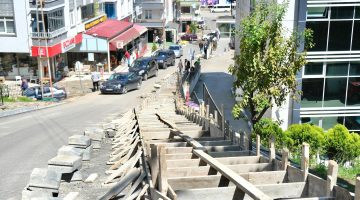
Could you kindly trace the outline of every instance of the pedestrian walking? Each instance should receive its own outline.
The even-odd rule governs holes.
[[[24,95],[24,91],[28,88],[28,84],[27,79],[23,78],[22,77],[21,87],[22,95]]]
[[[190,70],[191,64],[189,60],[187,60],[185,68],[185,69],[188,73]]]
[[[178,65],[178,69],[180,74],[182,74],[183,67],[182,60],[183,59],[180,59]]]
[[[204,45],[202,41],[199,42],[199,48],[202,55],[203,53],[203,49]]]
[[[130,60],[131,62],[130,58],[131,56],[129,52],[127,50],[125,53],[125,56],[127,60],[128,67],[130,67],[130,63],[131,65]]]
[[[91,79],[93,83],[93,91],[98,91],[99,89],[100,73],[95,71],[91,73]]]

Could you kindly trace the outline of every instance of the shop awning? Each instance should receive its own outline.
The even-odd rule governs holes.
[[[130,22],[115,20],[114,20],[109,19],[104,22],[99,24],[88,30],[86,32],[87,35],[91,35],[97,37],[108,39],[110,40],[129,29],[134,25]]]
[[[110,40],[110,45],[109,43],[110,49],[110,50],[114,51],[115,50],[121,48],[129,43],[147,31],[147,28],[139,25],[134,24],[133,27],[132,27],[118,36]]]

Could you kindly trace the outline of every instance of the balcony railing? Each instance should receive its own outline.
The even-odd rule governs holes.
[[[47,39],[56,37],[66,32],[67,30],[66,26],[51,32],[32,32],[31,35],[32,38],[41,39]]]

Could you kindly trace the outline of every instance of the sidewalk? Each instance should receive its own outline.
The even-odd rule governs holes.
[[[228,68],[233,62],[234,50],[224,52],[224,48],[228,46],[229,39],[225,38],[226,39],[221,39],[218,45],[217,51],[213,52],[213,56],[207,60],[202,60],[202,73],[198,82],[195,88],[195,91],[199,99],[203,99],[203,83],[205,83],[215,102],[219,109],[223,103],[224,107],[225,119],[228,120],[233,130],[238,131],[240,130],[249,133],[250,129],[246,121],[244,120],[234,120],[231,113],[233,105],[235,104],[235,99],[232,93],[233,76],[228,72]]]

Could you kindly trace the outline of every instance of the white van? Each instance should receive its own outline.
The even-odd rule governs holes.
[[[229,5],[222,5],[216,4],[218,5],[214,5],[210,10],[212,13],[219,12],[229,12],[231,11],[231,7],[229,3]]]

